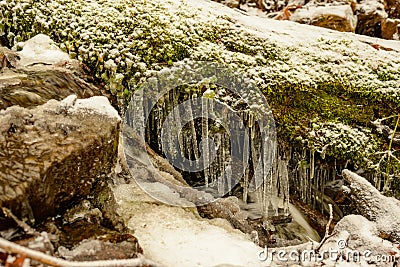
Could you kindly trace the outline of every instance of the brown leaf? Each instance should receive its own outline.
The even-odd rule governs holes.
[[[371,46],[377,50],[380,50],[380,45],[378,44],[371,44]]]
[[[23,267],[24,262],[26,258],[25,256],[20,256],[18,255],[14,261],[10,263],[11,262],[6,262],[5,267]]]

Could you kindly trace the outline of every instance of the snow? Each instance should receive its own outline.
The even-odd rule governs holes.
[[[344,246],[343,250],[345,256],[348,252],[356,252],[361,254],[360,261],[356,262],[350,260],[351,266],[364,266],[368,265],[373,266],[389,266],[393,265],[393,260],[390,262],[380,261],[378,257],[394,257],[391,255],[399,255],[400,250],[396,246],[396,244],[390,242],[380,237],[379,225],[371,221],[360,215],[347,215],[335,227],[336,235],[327,241],[327,242],[321,249],[338,248],[339,244],[343,244]],[[331,260],[327,260],[327,266],[331,266],[334,264]],[[345,266],[343,260],[339,260],[341,266]],[[369,257],[365,257],[365,255],[369,255]]]
[[[379,231],[386,233],[393,239],[400,242],[400,201],[394,198],[381,195],[379,191],[364,178],[348,170],[343,170],[343,176],[347,181],[351,183],[349,187],[351,191],[351,195],[356,206],[359,207],[359,212],[368,219],[377,223],[377,227]]]
[[[130,184],[117,186],[113,192],[119,206],[118,211],[126,221],[129,229],[133,231],[144,251],[144,255],[148,258],[167,266],[175,267],[214,266],[222,264],[230,264],[236,266],[244,266],[249,267],[264,266],[257,256],[261,248],[252,243],[246,235],[232,228],[229,223],[221,219],[208,220],[200,218],[195,209],[175,207],[162,204],[144,193],[137,184]]]
[[[75,100],[73,96],[69,96],[61,102],[61,109],[65,105],[67,105],[69,114],[86,113],[94,113],[101,114],[109,118],[114,119],[121,121],[121,119],[118,113],[112,106],[109,101],[107,97],[103,96],[94,96],[87,99],[76,99]]]
[[[211,1],[185,0],[183,2],[190,6],[193,11],[194,12],[205,20],[208,20],[213,18],[227,16],[233,19],[236,25],[239,25],[257,36],[268,38],[273,41],[277,41],[281,44],[294,45],[292,44],[312,42],[321,38],[334,39],[344,39],[360,41],[367,43],[375,43],[388,48],[398,51],[400,51],[400,44],[398,41],[388,40],[366,36],[358,35],[351,33],[344,33],[324,28],[301,24],[289,21],[281,21],[260,17],[254,15],[250,16],[239,11]],[[165,3],[171,5],[171,9],[179,10],[179,6],[182,4],[182,0],[171,0]]]
[[[49,36],[43,34],[39,34],[26,41],[23,45],[23,49],[19,53],[20,59],[19,63],[23,66],[30,66],[36,64],[42,64],[51,65],[62,62],[69,61],[70,59],[68,54],[64,52],[55,45],[54,41],[51,40]]]

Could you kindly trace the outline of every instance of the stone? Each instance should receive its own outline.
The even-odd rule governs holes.
[[[394,40],[399,40],[399,31],[400,19],[391,19],[387,18],[389,19],[384,19],[381,24],[381,34],[383,39]]]
[[[0,70],[7,67],[14,67],[16,66],[16,62],[18,58],[18,56],[16,52],[10,50],[5,47],[0,47]]]
[[[227,7],[235,8],[239,8],[240,4],[240,0],[216,0],[216,2],[221,2],[223,4],[229,6]]]
[[[371,36],[378,37],[382,37],[381,30],[381,25],[382,21],[386,19],[388,15],[385,10],[384,2],[381,0],[362,0],[357,6],[356,12],[358,20],[358,22],[355,33]]]
[[[385,0],[385,7],[386,11],[388,14],[390,18],[400,19],[400,2],[396,0]]]
[[[348,4],[344,5],[340,5],[310,6],[306,6],[302,8],[296,9],[290,17],[291,21],[318,26],[335,30],[343,32],[355,32],[357,24],[357,17],[353,13],[351,5]]]
[[[349,193],[352,200],[359,213],[370,221],[376,222],[376,226],[380,233],[385,236],[385,239],[395,242],[400,242],[400,201],[392,197],[387,197],[383,195],[372,185],[364,178],[346,169],[342,171],[343,178],[349,183],[350,192]]]
[[[46,35],[40,34],[21,44],[23,51],[16,52],[4,47],[0,47],[0,109],[5,109],[10,106],[17,105],[24,107],[31,107],[44,104],[51,99],[61,100],[70,95],[76,95],[80,98],[86,98],[97,95],[106,95],[116,107],[116,99],[106,92],[102,86],[98,86],[87,70],[85,66],[78,61],[70,59],[68,54],[59,49],[51,39]]]
[[[61,247],[58,250],[59,255],[66,259],[73,261],[93,261],[106,260],[125,259],[136,258],[138,253],[142,253],[142,250],[137,241],[135,237],[131,236],[130,240],[123,241],[115,244],[107,241],[97,240],[92,240],[88,239],[84,240],[77,246],[71,250]]]
[[[46,104],[29,109],[16,106],[0,111],[0,206],[8,207],[19,217],[32,222],[33,220],[40,221],[49,216],[72,205],[76,201],[89,194],[92,186],[95,181],[110,173],[117,159],[117,153],[121,120],[118,114],[109,103],[106,97],[95,97],[82,100],[78,99],[65,109],[65,104],[55,100],[50,100]]]

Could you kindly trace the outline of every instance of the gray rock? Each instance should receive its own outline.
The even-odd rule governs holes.
[[[52,100],[43,105],[29,110],[25,108],[14,106],[4,110],[0,110],[0,206],[5,206],[11,208],[15,214],[30,220],[34,219],[41,220],[69,206],[75,201],[87,195],[95,181],[110,172],[116,161],[121,119],[105,97],[96,97],[77,101],[68,107],[58,101]],[[66,112],[60,113],[60,105]]]
[[[96,86],[94,80],[87,72],[85,66],[76,60],[70,59],[68,54],[60,50],[48,36],[40,34],[24,43],[22,51],[17,52],[9,50],[5,47],[0,47],[0,109],[4,109],[11,106],[16,105],[23,107],[31,107],[44,104],[51,99],[60,100],[70,95],[74,94],[81,98],[86,98],[97,95],[105,95],[109,97],[113,103],[117,103],[114,98],[99,86]]]

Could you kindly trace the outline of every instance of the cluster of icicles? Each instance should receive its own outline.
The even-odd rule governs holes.
[[[213,89],[213,100],[201,102],[201,110],[197,111],[194,105],[185,105],[184,109],[179,110],[177,107],[186,101],[197,98],[204,98],[205,93],[200,90],[184,90],[180,88],[174,88],[160,99],[150,112],[145,110],[148,106],[144,105],[145,113],[150,115],[147,121],[145,136],[146,141],[156,151],[162,155],[168,154],[172,161],[178,158],[188,159],[189,168],[201,171],[189,173],[186,177],[190,184],[217,196],[224,196],[232,194],[232,189],[238,186],[243,202],[249,201],[249,194],[256,198],[255,201],[259,203],[264,217],[283,215],[289,215],[289,187],[288,160],[277,156],[276,147],[267,142],[263,143],[260,137],[260,130],[252,111],[245,105],[240,104],[238,109],[232,108],[235,95],[228,95],[224,89]],[[222,117],[228,111],[236,114],[241,121],[229,120],[229,130],[225,129],[227,118]],[[248,139],[243,139],[236,131],[240,133],[243,127],[247,127]],[[162,141],[163,129],[168,128],[173,134],[168,135],[166,141]],[[199,159],[208,165],[199,166]],[[174,164],[177,169],[185,169],[185,167]],[[190,114],[193,119],[189,121],[185,118]],[[210,119],[208,114],[214,114],[216,118]],[[174,122],[166,126],[167,119]],[[175,127],[179,129],[175,131],[171,130]],[[262,179],[257,179],[253,177],[262,177]],[[175,146],[177,141],[180,146]],[[221,111],[220,105],[224,106]],[[236,135],[237,139],[231,137]],[[197,116],[199,113],[204,116]]]
[[[218,196],[225,196],[240,192],[243,202],[253,201],[258,202],[264,218],[280,215],[289,216],[289,194],[297,196],[300,200],[318,210],[324,211],[323,205],[330,202],[323,193],[325,184],[336,179],[344,166],[327,166],[318,161],[317,154],[307,149],[288,147],[278,149],[261,141],[259,128],[251,111],[247,106],[239,103],[235,99],[234,95],[227,95],[226,91],[213,89],[213,101],[202,102],[201,111],[194,110],[194,106],[186,105],[183,110],[175,108],[188,100],[204,98],[204,90],[187,90],[177,87],[170,91],[158,100],[155,107],[142,102],[143,106],[130,107],[138,111],[132,112],[132,116],[142,116],[149,113],[143,133],[139,133],[152,148],[161,155],[169,154],[170,159],[183,158],[188,159],[189,167],[200,171],[187,173],[185,177],[188,183],[195,187]],[[223,111],[215,112],[219,117],[211,119],[201,115],[213,113],[218,103],[226,106],[226,109],[237,114],[242,122],[230,121],[230,132],[224,129]],[[234,131],[240,131],[242,127],[246,127],[249,140],[237,140],[230,138]],[[162,142],[163,128],[178,127],[177,131]],[[188,120],[184,118],[188,114],[194,114],[198,112],[200,116],[192,115],[196,119]],[[171,122],[183,122],[173,126],[165,124],[168,117]],[[208,164],[206,168],[198,165],[199,159]],[[174,164],[177,170],[185,169],[178,165]],[[255,177],[262,177],[262,181],[256,181]],[[179,142],[178,148],[174,143]],[[236,164],[241,162],[246,164]]]

